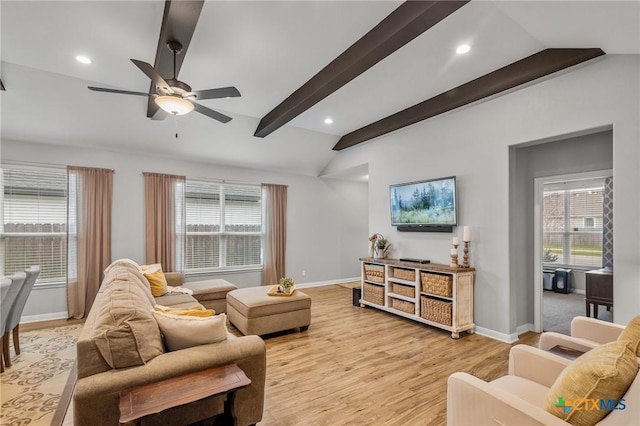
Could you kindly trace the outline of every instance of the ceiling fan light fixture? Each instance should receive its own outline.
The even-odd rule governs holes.
[[[193,103],[181,97],[168,95],[164,95],[162,96],[158,96],[155,98],[155,102],[160,108],[169,113],[175,115],[183,115],[193,111],[195,107]]]

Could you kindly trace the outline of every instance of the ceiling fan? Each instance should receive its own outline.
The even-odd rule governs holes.
[[[130,59],[134,64],[151,79],[155,87],[156,93],[154,94],[89,86],[89,90],[103,92],[142,96],[152,96],[156,104],[165,111],[174,115],[183,115],[194,110],[200,113],[223,123],[229,122],[232,118],[194,102],[198,100],[228,98],[241,96],[239,91],[234,86],[197,91],[193,91],[189,85],[177,79],[176,72],[176,55],[182,51],[182,45],[176,41],[168,41],[167,46],[173,53],[173,77],[165,80],[150,64],[136,59]]]

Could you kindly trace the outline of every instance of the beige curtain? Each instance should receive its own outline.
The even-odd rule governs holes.
[[[103,278],[103,272],[111,262],[111,221],[113,178],[113,170],[68,166],[67,170],[68,180],[68,257],[69,271],[67,293],[68,314],[69,318],[83,318],[90,310]]]
[[[179,230],[184,226],[183,213],[183,197],[181,193],[184,189],[185,177],[180,176],[151,173],[144,173],[145,181],[145,212],[146,234],[146,264],[160,263],[165,271],[182,271],[182,238],[184,233]]]
[[[286,231],[287,217],[287,186],[271,184],[262,184],[266,215],[265,222],[266,228],[265,257],[262,285],[268,285],[277,284],[280,278],[285,276]]]

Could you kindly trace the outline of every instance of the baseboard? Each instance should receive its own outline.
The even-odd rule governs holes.
[[[530,332],[535,331],[535,327],[534,324],[529,323],[516,327],[516,332],[518,336],[527,332]]]
[[[324,286],[339,284],[347,282],[360,281],[361,277],[357,276],[359,277],[345,278],[334,280],[322,281],[316,282],[304,283],[300,284],[296,283],[296,288],[304,288]]]
[[[518,333],[506,334],[502,333],[489,329],[481,327],[475,326],[475,333],[483,336],[487,337],[506,343],[510,344],[514,343],[518,341]]]
[[[67,319],[69,314],[65,311],[63,312],[58,312],[42,314],[25,316],[21,317],[20,323],[31,323],[48,321],[52,320]]]

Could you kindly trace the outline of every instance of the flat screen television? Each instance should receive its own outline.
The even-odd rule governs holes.
[[[457,225],[456,176],[449,177],[391,185],[390,190],[391,222],[393,226],[404,227],[439,227],[448,228]]]

